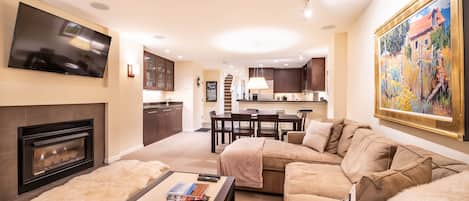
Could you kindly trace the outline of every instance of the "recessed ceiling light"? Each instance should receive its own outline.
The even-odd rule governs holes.
[[[164,49],[165,53],[170,53],[172,51],[169,49],[165,49],[165,51]]]
[[[227,32],[223,33],[218,36],[213,40],[213,44],[217,47],[224,50],[232,52],[253,54],[262,53],[267,53],[280,50],[286,49],[292,46],[297,43],[299,39],[299,35],[296,33],[288,30],[275,28],[252,28],[248,29],[244,29]]]
[[[103,3],[97,2],[91,2],[90,5],[92,7],[99,10],[109,10],[110,8],[109,6]]]
[[[177,56],[178,59],[182,59],[184,57],[182,56]]]
[[[327,25],[320,28],[323,30],[329,30],[334,29],[337,27],[334,25]]]
[[[280,61],[276,59],[275,61],[274,59],[274,63],[278,63]]]
[[[304,60],[304,56],[303,55],[299,55],[299,59],[300,61]]]
[[[286,63],[285,65],[284,63],[284,66],[288,66],[290,65]]]
[[[162,40],[166,38],[165,36],[159,35],[154,35],[153,37],[158,40]]]

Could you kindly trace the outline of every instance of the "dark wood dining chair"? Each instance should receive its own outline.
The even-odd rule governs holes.
[[[253,137],[255,133],[254,130],[254,123],[252,120],[251,114],[244,114],[232,113],[231,115],[232,141],[233,141],[242,136],[249,137]]]
[[[222,122],[220,121],[215,121],[214,124],[215,142],[217,146],[218,144],[218,134],[222,134],[223,135],[224,133],[228,133],[230,137],[229,138],[231,143],[231,131],[232,133],[231,127],[230,127],[225,124],[225,126],[224,128],[218,124]],[[210,117],[212,118],[217,115],[215,111],[211,111],[210,113]]]
[[[279,139],[279,134],[278,136],[279,130],[279,115],[277,114],[258,114],[257,117],[257,137],[274,137],[275,139]]]
[[[302,109],[297,111],[297,116],[301,118],[301,125],[298,125],[300,131],[305,131],[305,126],[308,116],[313,110],[311,109]],[[296,129],[294,128],[290,129],[280,129],[281,139],[281,141],[283,141],[285,136],[286,136],[289,131],[293,131]]]

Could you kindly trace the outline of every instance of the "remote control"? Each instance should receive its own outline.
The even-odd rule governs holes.
[[[220,179],[220,176],[214,174],[210,174],[202,173],[198,175],[201,177],[210,177]]]
[[[214,182],[218,182],[219,179],[217,178],[211,177],[207,177],[199,176],[197,180],[200,181]]]

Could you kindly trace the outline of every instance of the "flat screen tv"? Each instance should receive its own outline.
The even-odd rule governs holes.
[[[17,17],[13,40],[9,60],[9,67],[36,70],[66,74],[96,77],[103,77],[107,61],[111,41],[111,37],[93,30],[77,23],[67,20],[25,4],[20,2]]]

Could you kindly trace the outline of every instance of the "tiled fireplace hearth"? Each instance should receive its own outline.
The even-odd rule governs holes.
[[[22,106],[0,107],[0,200],[12,200],[19,199],[23,201],[25,197],[29,197],[39,194],[42,190],[47,190],[47,186],[34,190],[36,188],[47,184],[63,177],[91,167],[95,167],[104,164],[105,134],[105,104],[92,104],[53,105],[41,106]]]

